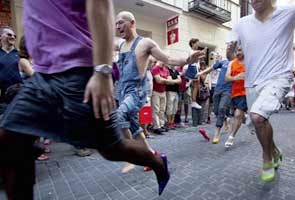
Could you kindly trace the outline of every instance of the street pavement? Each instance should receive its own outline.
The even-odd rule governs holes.
[[[153,148],[168,155],[171,180],[160,198],[157,194],[157,186],[154,172],[144,172],[142,167],[137,167],[127,175],[120,172],[124,163],[105,161],[97,152],[86,158],[78,157],[74,155],[73,147],[65,144],[57,143],[51,145],[51,160],[44,162],[37,162],[37,183],[35,187],[35,200],[42,200],[158,200],[284,200],[295,200],[295,113],[284,111],[279,114],[274,115],[271,119],[275,133],[274,137],[283,153],[283,162],[277,173],[276,180],[272,183],[265,184],[258,180],[262,164],[261,149],[256,137],[250,134],[247,128],[243,125],[239,131],[233,147],[229,149],[224,149],[224,143],[227,138],[228,134],[224,132],[221,137],[221,142],[215,145],[207,141],[197,132],[198,128],[182,128],[148,140]],[[214,133],[214,124],[202,126],[212,137]],[[0,191],[0,199],[5,200],[4,194]]]

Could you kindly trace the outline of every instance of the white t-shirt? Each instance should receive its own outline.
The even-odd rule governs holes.
[[[147,88],[148,86],[147,91],[147,96],[150,97],[152,96],[153,86],[153,76],[150,70],[148,70],[146,71],[147,81]]]
[[[273,13],[272,17],[265,22],[262,22],[257,19],[254,14],[241,18],[238,24],[234,26],[231,38],[232,40],[238,41],[243,49],[245,56],[245,65],[246,69],[245,76],[245,87],[251,87],[264,82],[277,76],[291,74],[294,56],[293,51],[293,36],[295,24],[295,6],[286,6],[284,7],[277,7]]]

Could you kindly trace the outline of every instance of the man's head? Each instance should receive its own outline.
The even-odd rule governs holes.
[[[198,47],[199,39],[195,38],[192,38],[191,40],[190,38],[189,45],[190,46],[192,50],[198,50],[199,45]]]
[[[14,32],[11,28],[5,27],[6,28],[1,28],[0,31],[0,37],[1,45],[2,47],[7,46],[14,46],[16,41],[16,36]]]
[[[158,66],[162,68],[164,68],[166,66],[165,63],[164,63],[160,61],[158,61],[157,63],[157,67]]]
[[[235,55],[237,59],[241,61],[244,60],[244,54],[242,48],[238,46],[236,49]]]
[[[272,7],[272,4],[273,0],[252,0],[250,1],[252,8],[253,6],[253,8],[257,13],[264,12],[267,8]]]
[[[126,11],[122,11],[117,15],[116,20],[116,28],[121,38],[128,40],[130,36],[132,36],[133,33],[136,33],[136,23],[134,15],[130,12]]]
[[[157,61],[154,57],[150,56],[148,62],[148,67],[149,69],[157,64]]]
[[[205,70],[207,66],[206,67],[206,62],[202,60],[201,62],[200,60],[200,69],[201,71]]]
[[[234,59],[235,51],[235,50],[237,46],[237,42],[229,42],[228,44],[227,42],[226,52],[226,56],[229,61],[233,60]]]

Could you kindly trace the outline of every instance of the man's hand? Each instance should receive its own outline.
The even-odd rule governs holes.
[[[204,51],[200,50],[195,51],[192,55],[190,55],[187,59],[187,64],[190,64],[198,62],[199,59],[205,57],[205,55],[206,55]]]
[[[235,76],[235,80],[244,80],[245,78],[245,73],[243,72],[241,73],[239,73],[239,74]]]
[[[105,75],[98,73],[94,73],[88,82],[85,90],[84,99],[84,103],[88,103],[91,98],[94,114],[96,118],[104,117],[102,118],[105,120],[109,120],[110,113],[111,113],[115,106],[114,100],[113,97],[113,85],[111,75]]]

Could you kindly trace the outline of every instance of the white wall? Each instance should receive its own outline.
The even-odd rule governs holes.
[[[215,47],[215,50],[220,52],[221,54],[225,54],[225,39],[229,33],[230,30],[224,27],[215,24],[209,23],[197,18],[184,13],[180,16],[179,21],[179,29],[180,39],[179,43],[174,44],[167,47],[168,52],[172,55],[176,56],[183,55],[188,55],[190,51],[189,42],[190,38],[198,38],[202,44],[203,42],[210,47]]]
[[[152,32],[152,38],[155,42],[159,43],[158,44],[161,48],[165,48],[166,44],[166,39],[165,41],[166,36],[165,33],[166,35],[165,23],[162,23],[158,20],[149,16],[144,16],[141,14],[137,12],[132,11],[132,12],[134,15],[136,20],[137,28],[143,30]],[[116,10],[116,13],[118,13],[118,10]]]

